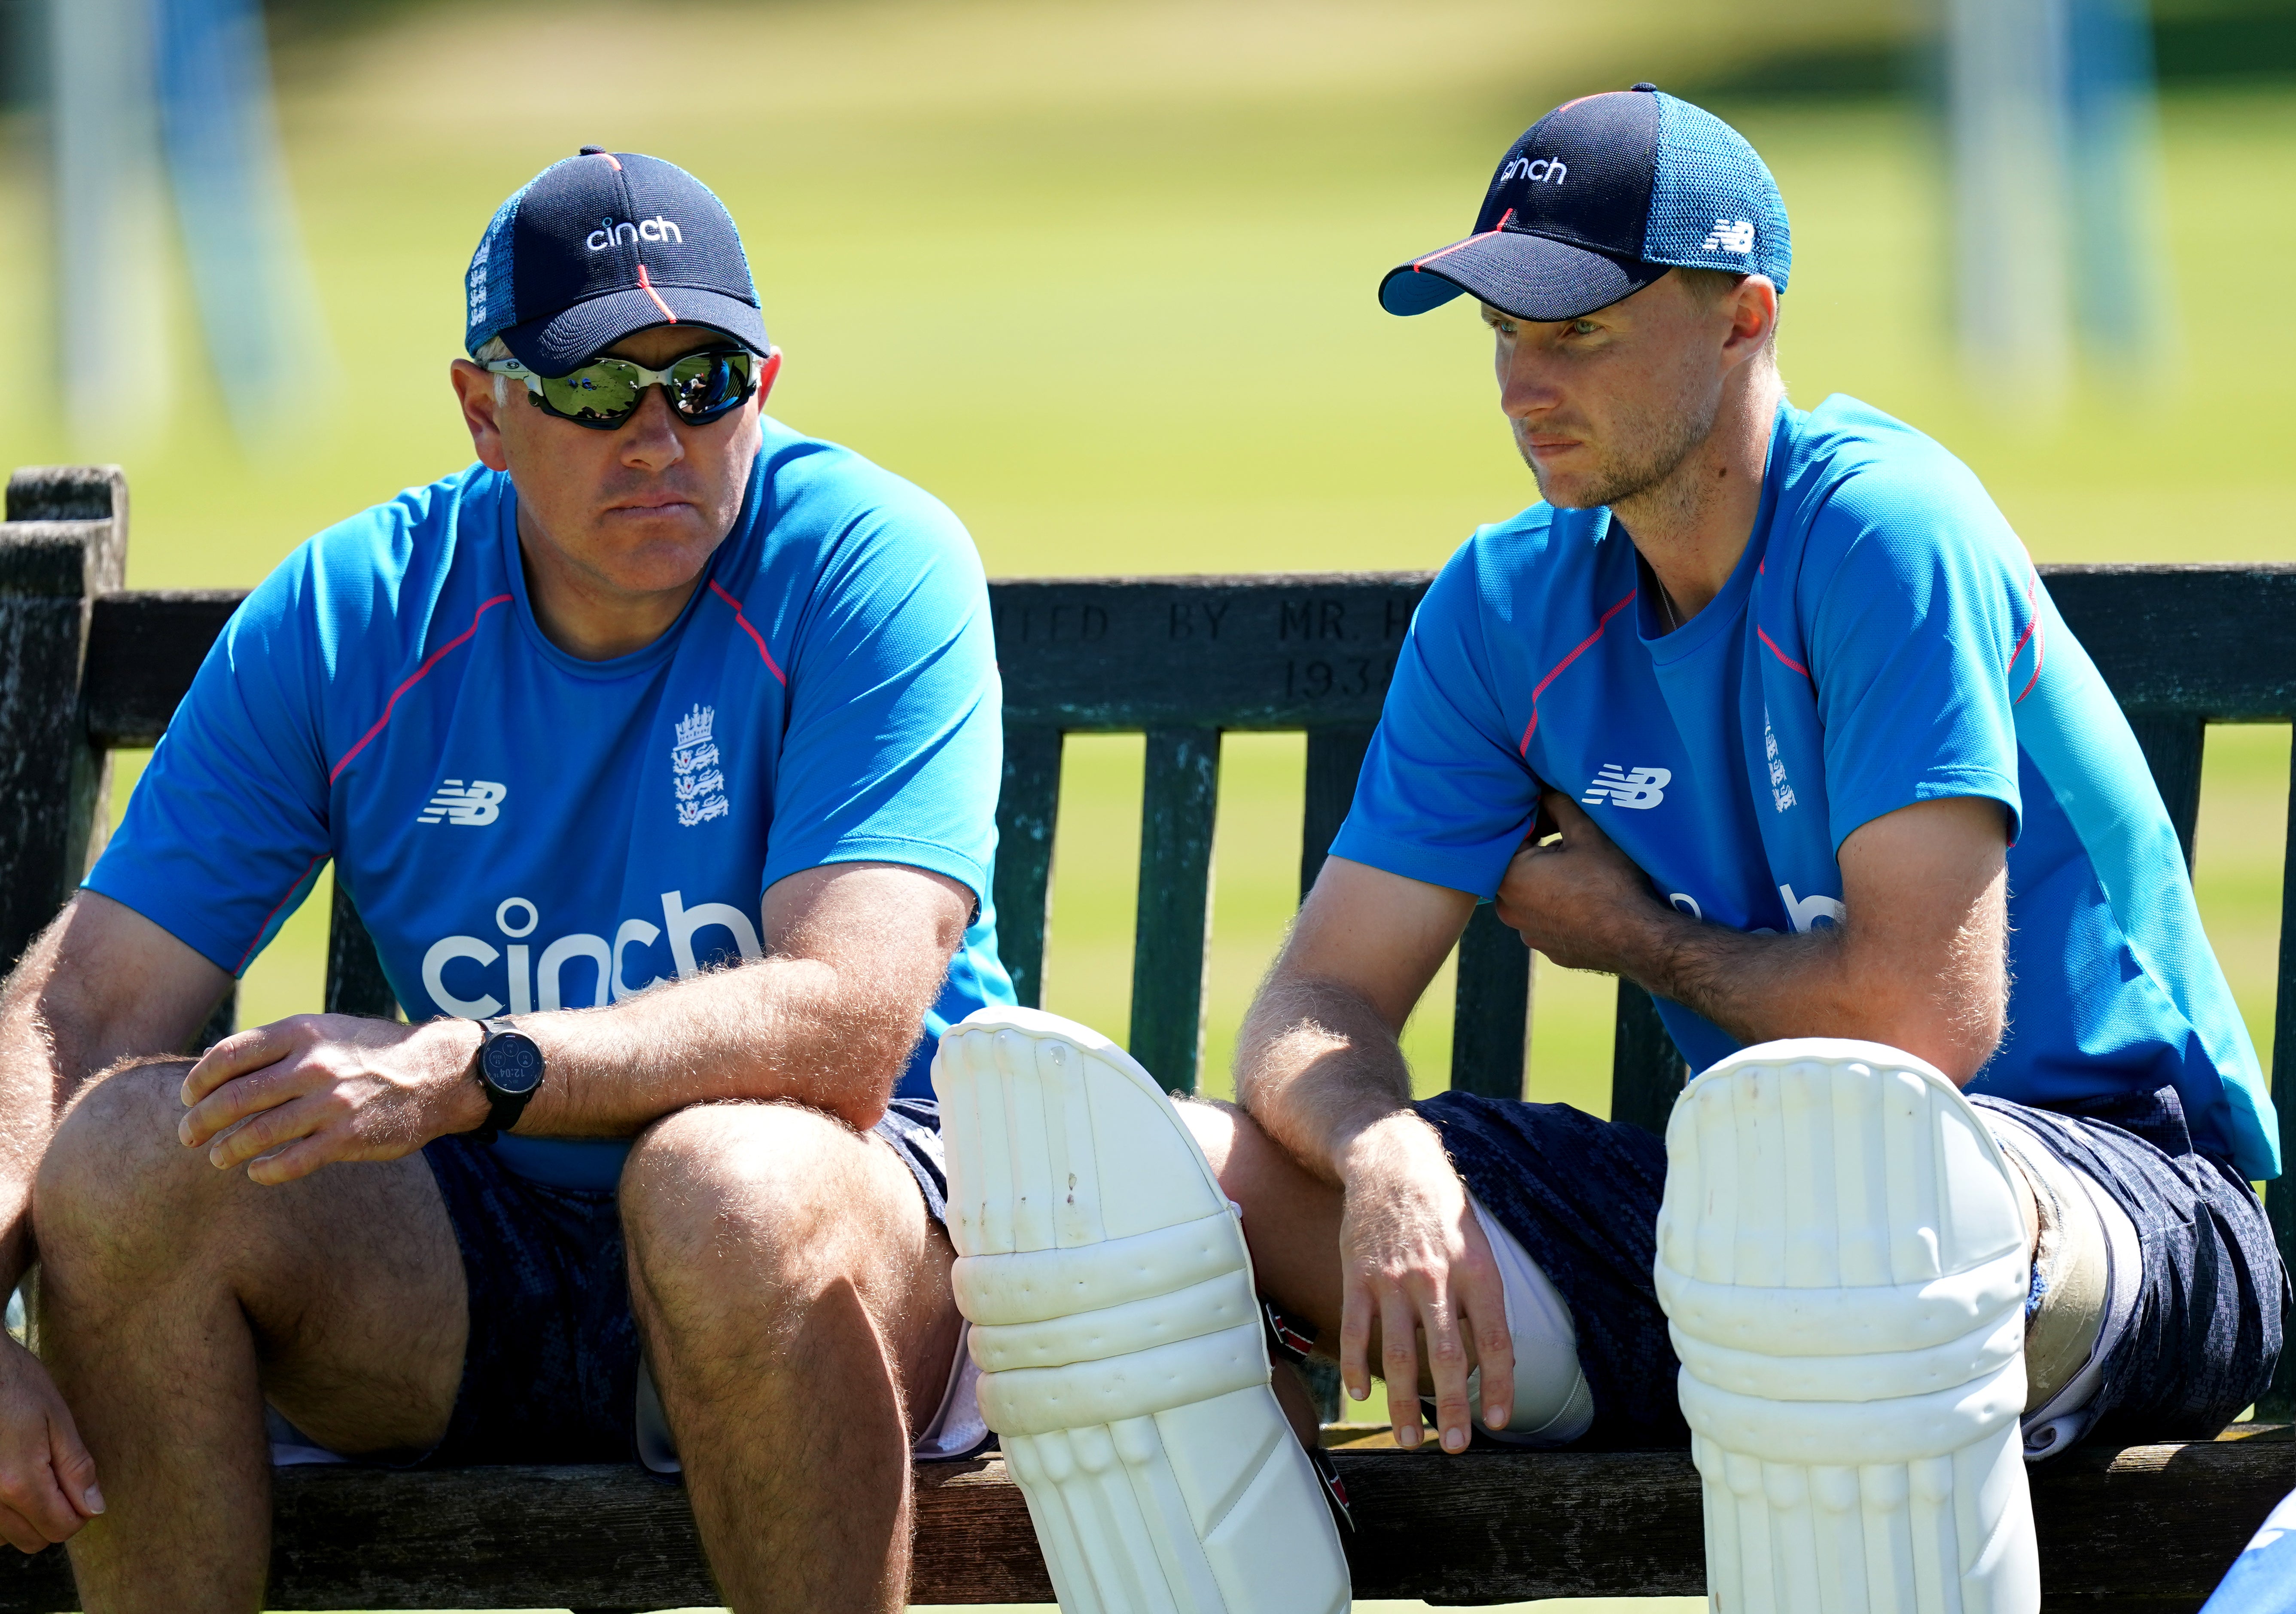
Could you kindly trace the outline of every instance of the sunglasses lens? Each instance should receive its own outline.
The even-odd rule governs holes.
[[[673,408],[690,422],[701,423],[712,419],[742,400],[749,391],[750,353],[696,353],[679,359],[670,367],[669,397]]]
[[[646,373],[627,360],[599,358],[562,377],[541,378],[542,399],[552,413],[585,424],[616,427],[627,419],[639,404],[648,381]],[[708,424],[746,400],[753,389],[754,355],[745,351],[693,353],[676,360],[668,372],[667,391],[671,407],[690,424]]]
[[[586,422],[618,422],[628,416],[639,399],[640,382],[638,368],[624,360],[597,359],[562,377],[542,379],[543,397],[554,411],[570,419]]]

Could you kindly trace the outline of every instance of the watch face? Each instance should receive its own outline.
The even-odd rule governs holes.
[[[481,1054],[480,1066],[489,1084],[507,1094],[529,1094],[537,1087],[545,1071],[544,1058],[537,1044],[529,1038],[515,1031],[502,1031],[487,1041]]]

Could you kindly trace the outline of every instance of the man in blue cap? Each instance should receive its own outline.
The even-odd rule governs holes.
[[[1532,1445],[1691,1445],[1704,1481],[1708,1571],[1719,1610],[2038,1606],[2025,1465],[2094,1434],[2120,1441],[2211,1436],[2269,1382],[2287,1281],[2251,1181],[2278,1174],[2278,1127],[2253,1049],[2201,926],[2179,845],[2131,730],[2005,522],[1965,466],[1916,431],[1841,396],[1805,413],[1787,401],[1774,345],[1792,260],[1784,206],[1759,157],[1720,119],[1644,84],[1557,108],[1505,154],[1468,237],[1394,268],[1380,299],[1399,315],[1472,295],[1493,334],[1500,401],[1544,501],[1472,537],[1419,607],[1347,821],[1241,1036],[1237,1110],[1185,1109],[1246,1226],[1259,1283],[1361,1396],[1379,1372],[1401,1443],[1419,1444],[1423,1393],[1447,1451],[1475,1432]],[[1695,1076],[1660,1139],[1566,1108],[1447,1094],[1414,1107],[1397,1033],[1480,901],[1561,965],[1618,973],[1649,988]]]
[[[778,366],[734,221],[698,180],[658,159],[590,148],[545,170],[494,216],[469,269],[467,351],[451,378],[480,463],[319,533],[256,589],[214,647],[85,887],[15,971],[0,1033],[6,1098],[6,1282],[39,1252],[44,1361],[0,1351],[0,1532],[26,1551],[65,1537],[89,1609],[261,1608],[275,1460],[422,1464],[629,1461],[684,1473],[712,1567],[735,1608],[899,1608],[906,1587],[910,1453],[961,1454],[984,1438],[950,1289],[942,1158],[921,1040],[980,1006],[1010,1002],[989,909],[1001,708],[983,575],[965,531],[939,502],[857,456],[762,415]],[[410,1023],[307,1015],[225,1037],[194,1063],[174,1056],[332,859]],[[58,1099],[68,1105],[36,1182],[29,1176]]]

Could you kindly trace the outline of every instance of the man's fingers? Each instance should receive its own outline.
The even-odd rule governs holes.
[[[1421,1313],[1428,1368],[1433,1382],[1436,1427],[1446,1452],[1464,1451],[1472,1434],[1466,1385],[1469,1369],[1466,1350],[1460,1333],[1459,1320],[1447,1298],[1439,1294],[1422,1304]]]
[[[20,1552],[29,1555],[37,1553],[53,1544],[38,1528],[12,1509],[0,1503],[0,1537]]]
[[[1577,841],[1589,835],[1607,839],[1592,819],[1575,799],[1561,792],[1549,790],[1540,797],[1539,807],[1551,819],[1566,842]]]
[[[188,1147],[209,1149],[215,1165],[226,1169],[313,1130],[317,1124],[311,1090],[324,1083],[324,1074],[307,1067],[273,1067],[232,1081],[190,1110],[179,1124],[179,1135]]]
[[[263,1108],[214,1138],[209,1148],[209,1161],[218,1169],[230,1170],[311,1135],[339,1117],[340,1106],[328,1102],[324,1097],[288,1096],[275,1107]]]
[[[1466,1250],[1451,1270],[1454,1300],[1464,1328],[1471,1334],[1480,1377],[1481,1399],[1487,1426],[1496,1430],[1509,1420],[1514,1377],[1512,1338],[1506,1321],[1504,1281],[1496,1254],[1480,1220],[1471,1206],[1460,1223],[1460,1233]]]
[[[1511,1334],[1505,1318],[1503,1284],[1496,1272],[1463,1273],[1461,1312],[1472,1338],[1480,1377],[1481,1403],[1486,1426],[1496,1430],[1505,1427],[1511,1416],[1514,1367]]]
[[[1372,1296],[1361,1282],[1349,1282],[1345,1290],[1341,1327],[1339,1358],[1342,1386],[1349,1398],[1360,1402],[1369,1397],[1371,1378],[1367,1360],[1372,1310]]]
[[[1406,1450],[1417,1447],[1422,1432],[1418,1391],[1417,1326],[1410,1299],[1398,1289],[1390,1289],[1382,1295],[1382,1375],[1386,1382],[1390,1420],[1398,1445]]]
[[[79,1528],[85,1516],[68,1500],[57,1483],[45,1449],[24,1454],[23,1465],[0,1477],[0,1508],[12,1513],[36,1533],[39,1545],[64,1540]],[[37,1544],[23,1550],[38,1551]]]
[[[220,1040],[201,1057],[186,1075],[182,1089],[182,1102],[190,1108],[228,1082],[285,1058],[292,1051],[292,1042],[276,1024],[242,1030]]]
[[[94,1517],[106,1510],[97,1480],[95,1462],[78,1436],[69,1410],[59,1397],[49,1410],[50,1462],[63,1495],[80,1517]]]
[[[388,1157],[364,1149],[355,1153],[347,1146],[356,1141],[342,1129],[328,1128],[316,1131],[250,1161],[246,1169],[250,1181],[260,1186],[281,1186],[306,1177],[327,1165],[345,1160]]]

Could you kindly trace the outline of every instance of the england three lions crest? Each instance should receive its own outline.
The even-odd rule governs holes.
[[[671,753],[676,811],[679,825],[690,828],[727,815],[731,810],[725,791],[725,776],[720,769],[721,753],[713,740],[714,708],[697,705],[675,725],[676,742]]]

